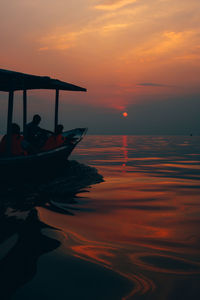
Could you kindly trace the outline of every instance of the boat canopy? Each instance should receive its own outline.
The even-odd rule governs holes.
[[[0,91],[8,92],[13,91],[21,90],[38,89],[50,89],[57,90],[78,91],[87,91],[86,89],[72,84],[55,79],[53,79],[47,76],[39,76],[27,74],[24,73],[0,69]]]
[[[7,127],[7,136],[8,136],[6,149],[8,150],[6,152],[9,157],[11,154],[11,143],[12,123],[13,111],[14,91],[23,91],[23,133],[25,130],[27,119],[27,90],[36,89],[46,89],[55,90],[55,107],[54,128],[55,131],[58,123],[58,117],[59,95],[59,90],[74,91],[84,91],[84,92],[88,91],[84,88],[65,82],[45,76],[39,76],[22,73],[8,70],[0,69],[0,91],[7,92],[9,93],[8,102]]]

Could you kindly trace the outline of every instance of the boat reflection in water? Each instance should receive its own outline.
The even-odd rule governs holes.
[[[23,191],[28,200],[24,201],[24,207],[32,205],[31,212],[24,222],[24,212],[17,210],[17,214],[21,213],[21,220],[16,220],[14,206],[9,204],[11,200],[4,201],[2,217],[6,231],[1,240],[4,244],[3,250],[7,249],[1,262],[8,275],[12,265],[16,266],[10,285],[13,295],[12,299],[56,299],[114,299],[200,299],[200,238],[199,233],[200,217],[200,153],[198,137],[98,136],[87,136],[74,154],[74,158],[81,162],[82,172],[77,162],[70,162],[72,168],[71,179],[67,180],[65,175],[31,186],[24,184]],[[92,185],[88,193],[84,193],[89,185]],[[21,275],[27,272],[29,280]],[[31,218],[34,229],[29,228]],[[12,225],[14,219],[20,226]],[[14,205],[19,205],[19,198]],[[86,164],[95,167],[90,169]],[[22,268],[25,263],[28,269]],[[13,280],[18,275],[18,281]]]
[[[99,270],[88,263],[84,264],[80,259],[75,259],[70,256],[70,252],[66,253],[66,257],[63,259],[61,252],[68,249],[61,247],[63,240],[63,236],[59,232],[59,228],[51,226],[41,221],[37,213],[41,208],[52,213],[57,216],[74,216],[73,210],[78,210],[78,208],[72,206],[78,203],[79,199],[77,194],[81,192],[87,192],[86,188],[98,183],[103,182],[103,177],[99,174],[95,168],[73,161],[67,161],[61,170],[61,166],[52,173],[47,170],[42,173],[36,175],[30,173],[22,178],[17,177],[11,178],[9,182],[4,180],[4,184],[1,184],[1,201],[0,212],[1,216],[0,247],[0,270],[1,280],[0,299],[26,299],[32,297],[33,300],[35,295],[31,293],[31,287],[26,295],[26,284],[32,280],[36,276],[42,276],[42,272],[37,272],[40,256],[48,253],[60,247],[60,249],[50,260],[45,269],[44,277],[46,286],[37,281],[37,298],[42,297],[43,289],[46,289],[52,279],[55,288],[54,294],[51,290],[44,295],[44,298],[53,299],[60,295],[67,297],[74,294],[76,298],[81,297],[81,291],[76,292],[76,280],[80,279],[74,271],[75,268],[82,278],[87,269],[89,275],[85,277],[85,281],[81,279],[84,284],[88,285],[88,280],[92,281],[102,279],[108,282],[109,274],[105,276],[105,272],[104,268],[99,267]],[[56,279],[55,272],[60,272],[64,263],[63,277]],[[56,266],[52,267],[60,258],[61,262],[58,271]],[[115,276],[111,279],[111,283],[115,284],[117,280]],[[97,275],[95,278],[93,270]],[[91,300],[93,294],[91,289]],[[25,292],[22,287],[25,285]],[[22,294],[21,295],[20,288],[22,288]]]
[[[16,290],[31,280],[36,275],[38,258],[43,254],[47,253],[59,247],[60,243],[58,240],[49,237],[42,234],[42,229],[49,227],[47,225],[39,221],[36,209],[32,209],[24,212],[9,207],[5,210],[1,210],[1,233],[0,237],[1,247],[0,255],[1,253],[0,268],[1,283],[0,298],[3,299],[11,299],[11,297]]]

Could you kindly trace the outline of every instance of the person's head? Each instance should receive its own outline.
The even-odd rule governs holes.
[[[33,116],[33,118],[32,122],[37,125],[40,123],[41,119],[40,115],[36,114]]]
[[[62,127],[64,126],[60,124],[56,126],[55,134],[61,134],[63,130],[64,127]]]
[[[20,126],[18,124],[14,123],[12,123],[12,134],[20,134]]]

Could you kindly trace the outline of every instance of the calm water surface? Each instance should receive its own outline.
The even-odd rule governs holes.
[[[99,174],[103,175],[104,182],[82,189],[76,195],[76,203],[67,204],[63,199],[57,202],[61,207],[66,209],[74,215],[68,215],[49,210],[43,207],[37,207],[40,221],[54,228],[58,229],[57,233],[45,232],[49,238],[59,240],[60,246],[48,254],[41,256],[37,265],[37,271],[32,280],[18,290],[12,299],[34,299],[38,294],[45,299],[55,299],[55,292],[58,299],[159,299],[200,299],[200,171],[200,137],[122,136],[87,136],[77,148],[71,158],[85,164],[96,168]],[[64,297],[67,288],[68,298]]]

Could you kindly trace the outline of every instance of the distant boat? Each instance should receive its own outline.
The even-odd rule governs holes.
[[[35,153],[35,154],[15,156],[11,154],[11,135],[13,110],[14,94],[15,91],[23,91],[23,133],[26,127],[27,119],[27,90],[38,89],[44,89],[55,90],[55,111],[54,128],[56,128],[58,124],[58,116],[59,94],[59,90],[72,91],[79,91],[86,92],[86,89],[72,84],[48,77],[44,76],[40,76],[32,75],[1,69],[0,70],[0,91],[9,92],[8,104],[7,127],[7,138],[6,152],[4,156],[0,156],[0,168],[4,167],[8,168],[12,167],[14,169],[20,167],[39,167],[50,164],[61,162],[69,157],[69,156],[78,143],[82,140],[87,131],[87,128],[77,128],[63,133],[63,136],[67,137],[68,136],[73,137],[72,142],[68,143],[64,143],[62,146],[55,148],[51,150]]]

